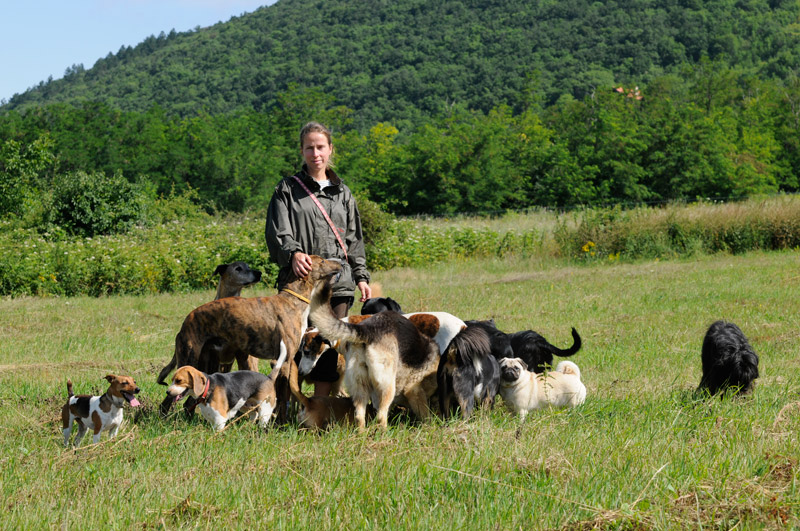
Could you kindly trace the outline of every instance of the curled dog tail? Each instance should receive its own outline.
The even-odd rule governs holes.
[[[579,351],[582,345],[582,341],[579,335],[574,327],[572,327],[571,332],[573,339],[573,345],[567,349],[561,349],[552,345],[548,343],[549,350],[553,354],[562,357],[567,357],[571,356]]]
[[[565,360],[558,363],[556,368],[556,372],[562,372],[560,373],[575,375],[580,381],[581,373],[579,368],[576,363],[569,361]]]
[[[70,398],[74,396],[73,389],[73,385],[70,379],[67,380],[67,385],[68,397]]]

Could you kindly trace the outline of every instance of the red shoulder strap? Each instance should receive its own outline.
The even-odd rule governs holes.
[[[339,232],[330,218],[327,212],[316,197],[308,188],[296,174],[293,177],[311,198],[322,213],[326,221],[333,232],[345,255],[345,259],[347,260],[347,250],[339,234]]]

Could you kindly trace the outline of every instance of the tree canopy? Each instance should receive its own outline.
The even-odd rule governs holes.
[[[615,85],[643,85],[667,74],[676,74],[705,57],[725,62],[761,79],[784,78],[800,66],[799,3],[779,0],[623,0],[603,2],[584,0],[445,0],[280,0],[275,4],[206,28],[151,36],[133,48],[125,46],[87,68],[75,64],[62,79],[46,81],[7,102],[0,112],[59,102],[103,101],[118,110],[144,112],[157,103],[166,113],[187,116],[202,111],[212,115],[239,110],[270,110],[278,104],[278,97],[293,85],[316,89],[330,96],[334,104],[352,109],[353,126],[364,132],[378,122],[392,122],[403,131],[454,104],[486,113],[500,105],[509,105],[514,113],[522,112],[533,96],[546,106],[567,95],[578,100]]]

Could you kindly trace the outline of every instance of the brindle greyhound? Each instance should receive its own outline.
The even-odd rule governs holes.
[[[264,359],[277,359],[281,365],[290,352],[293,356],[299,348],[308,318],[310,296],[330,277],[341,272],[341,264],[312,255],[312,270],[306,277],[293,279],[281,292],[273,296],[248,298],[232,297],[216,300],[202,305],[194,310],[186,317],[176,338],[173,358],[159,373],[157,382],[167,386],[165,379],[174,368],[188,365],[207,373],[216,372],[216,356],[208,356],[209,350],[204,348],[209,341],[222,343],[223,347],[219,353],[219,364],[232,364],[235,358],[240,368],[247,366],[250,370],[258,370],[247,363],[252,357]],[[166,415],[172,404],[172,398],[167,397],[161,405],[161,413]],[[285,402],[277,407],[285,409]]]
[[[214,275],[220,275],[220,279],[214,301],[226,297],[239,297],[243,288],[260,282],[262,275],[262,271],[251,269],[244,261],[236,261],[229,264],[221,264],[214,270]],[[209,359],[218,359],[223,346],[222,342],[211,340],[205,346],[209,351],[207,355]],[[239,365],[240,370],[259,366],[257,358],[249,357],[245,366]],[[233,364],[220,364],[219,371],[226,373],[231,370]]]
[[[217,288],[215,300],[227,297],[241,296],[242,288],[256,284],[261,281],[262,271],[251,269],[244,261],[237,261],[229,264],[221,264],[214,270],[214,275],[220,275],[220,281]]]

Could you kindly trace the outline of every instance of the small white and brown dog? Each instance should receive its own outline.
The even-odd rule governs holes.
[[[519,358],[504,358],[499,361],[500,369],[500,393],[507,407],[518,414],[523,421],[529,411],[546,407],[574,407],[583,403],[586,396],[586,389],[581,380],[580,370],[576,364],[570,361],[561,361],[554,371],[549,371],[539,374],[529,371],[524,361]]]
[[[102,431],[108,431],[110,439],[116,435],[123,420],[123,405],[127,402],[133,407],[140,406],[139,402],[134,395],[140,391],[133,378],[126,376],[119,376],[111,374],[104,377],[110,384],[106,393],[100,396],[86,395],[74,395],[71,379],[67,381],[68,401],[62,408],[62,431],[64,439],[64,446],[68,446],[73,424],[78,423],[78,429],[73,445],[78,446],[89,428],[93,429],[93,442],[98,444]]]
[[[249,410],[250,420],[258,420],[261,427],[266,428],[271,419],[277,401],[272,375],[277,373],[279,366],[268,376],[256,371],[241,370],[229,373],[221,373],[207,374],[191,366],[183,366],[176,371],[166,394],[176,403],[187,396],[194,397],[204,418],[210,423],[215,430],[221,430],[245,405]]]

